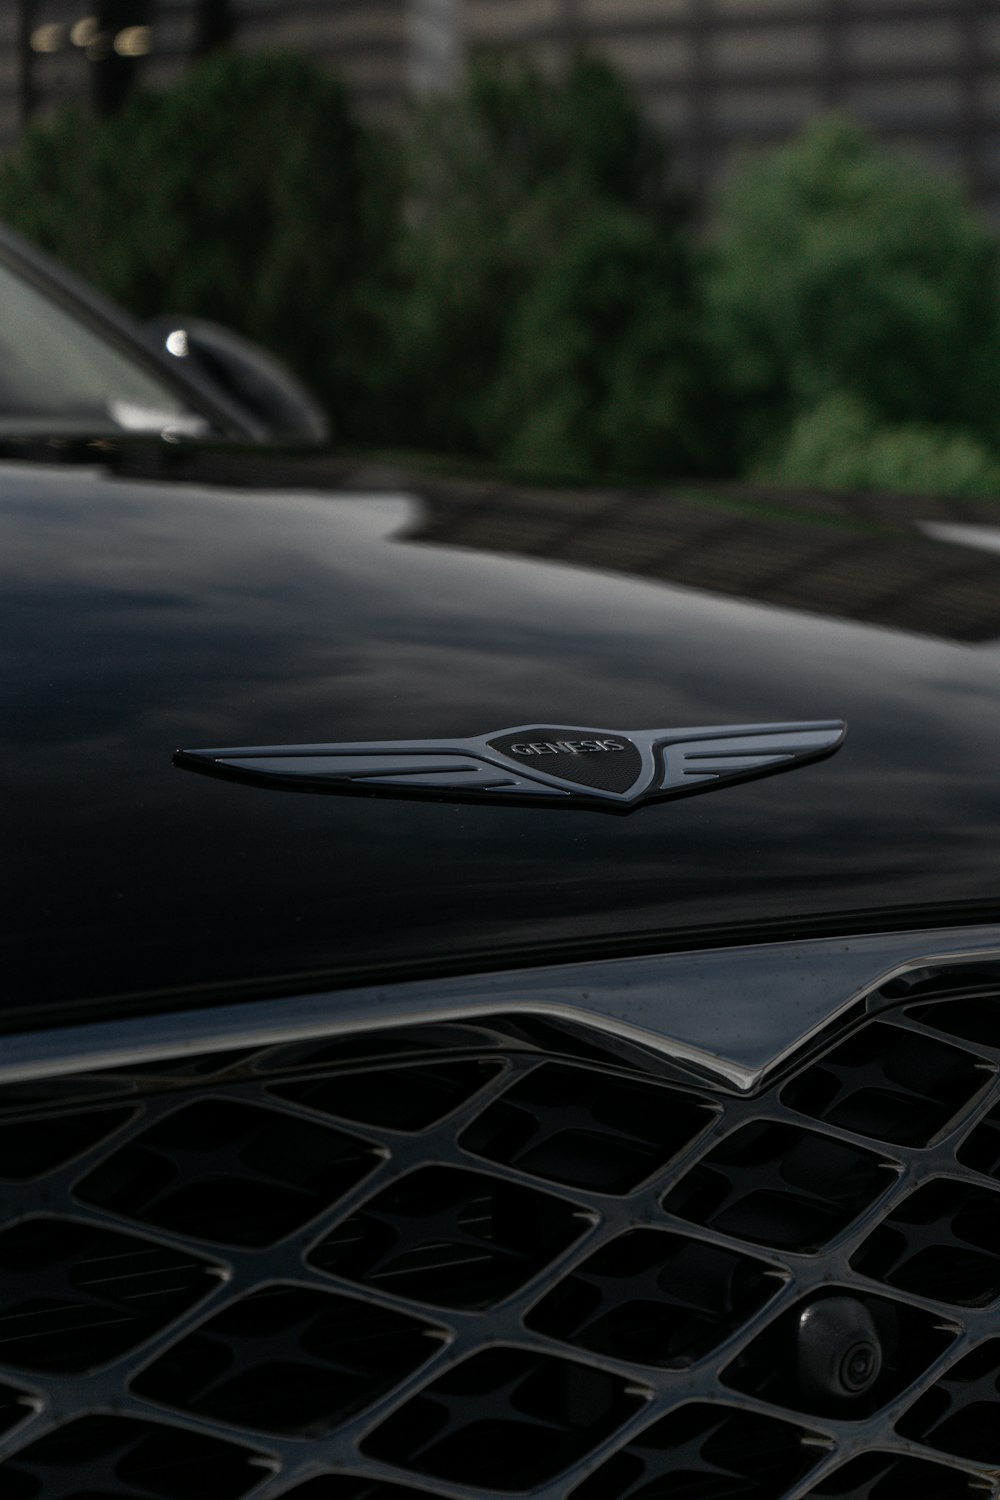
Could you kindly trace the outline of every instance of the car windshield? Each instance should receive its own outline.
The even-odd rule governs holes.
[[[0,263],[0,434],[157,432],[171,431],[191,436],[207,433],[209,424],[188,406],[170,386],[94,332],[4,264]]]

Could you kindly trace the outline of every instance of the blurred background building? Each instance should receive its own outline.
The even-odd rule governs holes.
[[[724,173],[736,147],[786,138],[820,110],[842,107],[941,167],[962,176],[976,200],[1000,220],[1000,0],[0,0],[0,147],[14,142],[28,117],[72,100],[89,100],[96,110],[113,110],[136,80],[161,85],[220,42],[247,49],[299,48],[343,77],[364,117],[376,123],[398,123],[414,95],[453,83],[471,49],[516,46],[546,68],[558,68],[581,45],[601,52],[621,68],[675,147],[679,171],[697,187],[707,187]]]

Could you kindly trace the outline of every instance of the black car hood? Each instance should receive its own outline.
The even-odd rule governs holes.
[[[1,916],[8,1016],[60,1014],[72,1003],[179,992],[196,999],[423,974],[748,938],[984,919],[1000,912],[1000,805],[995,774],[1000,733],[1000,555],[919,530],[914,519],[967,522],[975,511],[897,503],[847,510],[834,499],[541,491],[343,470],[324,462],[167,453],[142,445],[73,462],[0,461],[0,623],[4,897]],[[595,811],[292,794],[190,775],[171,764],[177,747],[465,737],[526,723],[634,728],[846,719],[849,737],[837,756],[779,776],[613,817]]]

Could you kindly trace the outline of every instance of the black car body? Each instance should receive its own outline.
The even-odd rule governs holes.
[[[871,1498],[994,1494],[1000,1369],[1000,1009],[998,800],[1000,559],[985,509],[745,492],[543,489],[209,441],[38,432],[4,437],[0,454],[0,618],[5,976],[0,1055],[0,1492],[5,1496],[401,1500],[406,1496]],[[173,758],[180,749],[466,739],[528,725],[629,732],[844,720],[848,737],[830,758],[625,811],[407,793],[342,795],[194,774]]]

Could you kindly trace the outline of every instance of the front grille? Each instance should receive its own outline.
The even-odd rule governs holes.
[[[503,1494],[554,1500],[945,1500],[996,1494],[1000,1446],[1000,994],[937,984],[873,1015],[855,1009],[848,1027],[749,1098],[613,1052],[558,1027],[479,1021],[202,1056],[0,1089],[0,1496],[8,1500],[448,1500]],[[830,1377],[843,1336],[857,1389]]]

